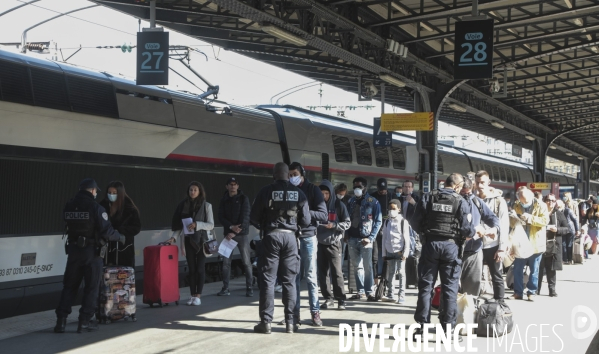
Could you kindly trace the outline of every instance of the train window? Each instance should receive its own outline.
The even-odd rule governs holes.
[[[444,169],[443,162],[442,158],[440,154],[438,154],[437,157],[437,172],[440,172],[442,174],[444,173]]]
[[[495,180],[495,178],[493,178],[493,172],[491,166],[487,164],[484,164],[484,169],[488,172],[490,180]]]
[[[354,144],[356,151],[357,159],[357,163],[361,165],[372,165],[372,154],[369,143],[365,141],[359,140],[354,139]]]
[[[505,169],[502,167],[499,168],[501,181],[505,182],[507,181]]]
[[[406,164],[405,153],[403,148],[399,147],[391,147],[392,156],[393,162],[393,167],[394,169],[398,169],[405,170]]]
[[[507,182],[509,183],[513,182],[512,174],[512,170],[508,169],[506,169],[507,178]]]
[[[352,155],[350,142],[349,138],[333,135],[332,136],[334,146],[335,158],[337,162],[351,163],[353,158]]]
[[[493,172],[493,176],[494,176],[493,180],[496,181],[500,181],[500,179],[499,170],[497,166],[492,166]]]
[[[388,148],[386,147],[375,147],[374,150],[375,150],[376,166],[379,167],[389,167],[390,165]]]

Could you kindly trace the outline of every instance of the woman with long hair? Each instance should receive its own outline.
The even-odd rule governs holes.
[[[211,204],[206,201],[206,194],[203,186],[200,182],[193,181],[188,185],[186,198],[181,201],[177,207],[173,216],[172,223],[172,231],[179,231],[180,241],[180,249],[181,253],[187,260],[189,271],[189,280],[191,297],[187,303],[189,305],[199,306],[201,302],[200,298],[205,280],[205,263],[206,257],[203,250],[203,243],[207,241],[208,233],[214,229],[214,223],[213,212]],[[191,222],[186,226],[188,230],[183,230],[184,226],[183,219],[191,218]]]
[[[592,205],[587,211],[586,217],[588,226],[588,233],[591,238],[593,242],[589,254],[595,254],[599,240],[598,239],[599,217],[599,205],[596,197],[591,197]]]
[[[131,267],[135,268],[135,252],[134,237],[141,231],[141,224],[139,211],[132,199],[126,193],[124,184],[120,181],[111,181],[106,188],[106,197],[99,203],[104,207],[108,214],[108,216],[113,228],[126,237],[126,241],[124,245],[117,245],[117,242],[110,242],[108,246],[107,259],[106,265],[115,265]]]

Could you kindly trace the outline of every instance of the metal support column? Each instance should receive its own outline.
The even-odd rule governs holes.
[[[599,156],[598,156],[593,159],[585,158],[581,160],[580,167],[580,179],[582,182],[582,195],[579,195],[578,197],[586,200],[589,194],[591,194],[590,184],[591,174],[591,167],[596,160]]]
[[[546,168],[545,169],[546,161],[546,151],[548,150],[548,146],[545,140],[537,139],[533,141],[533,145],[532,149],[533,153],[533,172],[535,176],[535,182],[544,182],[545,178]]]

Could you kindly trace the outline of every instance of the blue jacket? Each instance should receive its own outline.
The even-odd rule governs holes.
[[[500,227],[499,219],[483,200],[473,194],[468,196],[468,200],[471,210],[473,227],[475,227],[483,223],[491,228],[496,228],[498,236]],[[472,239],[466,242],[464,249],[464,251],[471,252],[477,252],[483,249],[483,237],[476,240]],[[480,211],[474,201],[475,197],[480,205]]]
[[[459,205],[459,210],[457,217],[460,225],[459,229],[460,233],[463,237],[472,237],[475,233],[475,227],[472,222],[471,209],[469,204],[466,200],[462,200]],[[421,233],[425,231],[423,228],[424,224],[423,220],[426,220],[427,212],[427,206],[431,197],[430,193],[426,193],[418,203],[413,217],[411,221],[411,226],[417,233]],[[438,189],[440,194],[450,194],[454,193],[454,190],[449,188]]]
[[[363,238],[368,238],[372,242],[376,237],[382,225],[382,215],[380,205],[376,198],[373,197],[365,192],[362,198],[363,200],[360,206],[361,223],[359,227],[360,237]],[[348,208],[350,219],[351,220],[353,216],[354,208],[358,201],[355,196],[350,199],[348,204]]]

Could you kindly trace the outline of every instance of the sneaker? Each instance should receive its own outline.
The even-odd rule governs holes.
[[[230,294],[230,293],[229,289],[225,288],[222,288],[220,292],[216,294],[219,296],[229,296]]]
[[[282,291],[282,285],[276,285],[275,288],[275,292],[278,293],[282,293],[283,289]]]
[[[249,286],[246,290],[246,297],[253,297],[253,289],[250,287]]]
[[[199,297],[195,297],[193,301],[193,306],[197,306],[201,305],[201,301]]]
[[[325,309],[334,308],[334,300],[330,299],[327,299],[322,303],[320,307],[321,309]]]
[[[398,299],[396,303],[398,304],[402,304],[405,303],[405,298],[401,297],[399,298]]]
[[[394,302],[395,300],[393,296],[383,296],[381,299],[381,301],[386,302]]]
[[[337,309],[340,310],[344,310],[346,309],[345,300],[340,300],[338,301],[338,305]]]
[[[365,295],[363,294],[356,294],[352,296],[348,299],[351,300],[359,300],[363,299]]]
[[[531,293],[527,294],[528,301],[532,301],[530,302],[534,301],[534,299],[535,295],[533,294],[529,294]]]
[[[514,294],[513,295],[508,298],[508,299],[513,300],[521,300],[523,299],[522,295]]]
[[[323,326],[323,323],[320,317],[320,312],[313,312],[312,315],[312,325],[315,326]]]
[[[193,304],[195,297],[191,297],[187,302],[188,307],[189,306],[193,305]]]

